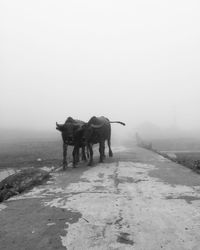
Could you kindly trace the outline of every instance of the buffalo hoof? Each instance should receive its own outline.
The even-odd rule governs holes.
[[[72,165],[73,168],[76,168],[78,162],[73,162]]]
[[[68,163],[67,162],[63,162],[63,170],[67,170],[66,169],[68,165]]]
[[[67,166],[63,165],[63,171],[65,171]]]
[[[109,152],[109,157],[113,157],[113,153],[111,152]]]

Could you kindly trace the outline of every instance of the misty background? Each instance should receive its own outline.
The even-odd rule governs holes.
[[[113,136],[132,137],[138,130],[144,137],[151,138],[160,137],[187,136],[200,137],[200,117],[199,113],[200,101],[199,95],[200,91],[200,34],[199,25],[200,21],[198,1],[173,0],[163,1],[156,0],[126,1],[92,1],[84,0],[67,1],[37,0],[33,1],[19,0],[1,0],[0,5],[0,64],[1,68],[0,77],[0,130],[1,138],[21,138],[26,134],[36,138],[42,134],[48,138],[50,135],[60,139],[60,135],[55,129],[55,122],[63,123],[68,116],[87,121],[94,115],[99,116],[103,115],[112,120],[120,120],[125,122],[128,126],[112,125]]]

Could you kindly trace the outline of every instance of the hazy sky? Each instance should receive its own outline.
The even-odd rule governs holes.
[[[69,116],[87,121],[92,116],[104,115],[113,120],[123,120],[131,126],[135,126],[144,121],[151,121],[163,126],[171,126],[176,119],[178,125],[184,128],[200,127],[200,28],[199,1],[169,0],[112,1],[106,0],[96,1],[80,0],[66,1],[38,0],[31,1],[23,0],[1,0],[0,5],[0,106],[0,127],[55,129],[55,121],[62,122]]]

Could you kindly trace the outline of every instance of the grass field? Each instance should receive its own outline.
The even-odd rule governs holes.
[[[181,164],[190,168],[198,172],[200,172],[200,152],[175,152],[175,154],[177,157],[176,162],[177,160],[177,163]]]
[[[57,140],[39,140],[15,142],[11,143],[9,142],[5,143],[0,143],[0,169],[11,168],[37,167],[49,166],[48,167],[61,165],[62,161],[62,143],[61,138]],[[71,151],[69,148],[69,154],[71,157]]]
[[[169,156],[169,158],[170,158],[180,164],[188,167],[196,171],[196,172],[200,172],[200,139],[192,138],[180,138],[176,139],[155,140],[152,141],[153,146],[153,150],[154,149]],[[177,158],[171,157],[170,157],[173,153],[176,157]]]
[[[34,167],[53,167],[51,166],[58,167],[62,165],[62,140],[59,134],[58,134],[57,138],[53,137],[37,138],[18,140],[10,141],[12,140],[2,141],[0,143],[0,170],[7,169],[16,169]],[[176,159],[174,159],[176,162],[196,170],[200,169],[200,140],[194,139],[182,139],[154,140],[152,141],[153,149],[157,150],[157,151],[166,153],[168,152],[172,153],[176,155]],[[68,146],[68,162],[72,160],[72,148]],[[129,147],[131,144],[129,145],[127,141],[126,143]]]

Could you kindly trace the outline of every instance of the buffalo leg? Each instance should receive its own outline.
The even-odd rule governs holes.
[[[102,150],[104,159],[106,157],[105,154],[105,141],[103,144],[103,149]]]
[[[89,148],[90,147],[86,146],[86,151],[87,157],[89,160],[90,155]]]
[[[107,141],[107,142],[109,149],[109,157],[112,157],[113,155],[111,148],[110,137]]]
[[[105,157],[105,142],[103,143],[99,143],[99,153],[101,156],[101,153],[104,159]]]
[[[76,161],[79,162],[80,161],[79,152],[79,147],[78,146],[74,146],[76,147],[75,153]]]
[[[99,147],[100,158],[99,162],[102,163],[103,162],[104,154],[104,147],[105,149],[104,145],[105,145],[104,141],[102,142],[100,142],[99,145]]]
[[[82,148],[82,160],[85,161],[86,161],[85,147],[84,145]]]
[[[63,143],[63,169],[64,171],[67,166],[67,157],[66,159],[67,153],[67,144],[65,143]]]
[[[78,155],[77,154],[79,153],[79,149],[78,151],[75,145],[72,153],[73,157],[73,167],[76,167],[76,163],[78,162]]]
[[[93,162],[93,152],[92,145],[90,144],[88,144],[89,156],[89,161],[88,166],[92,166]]]

